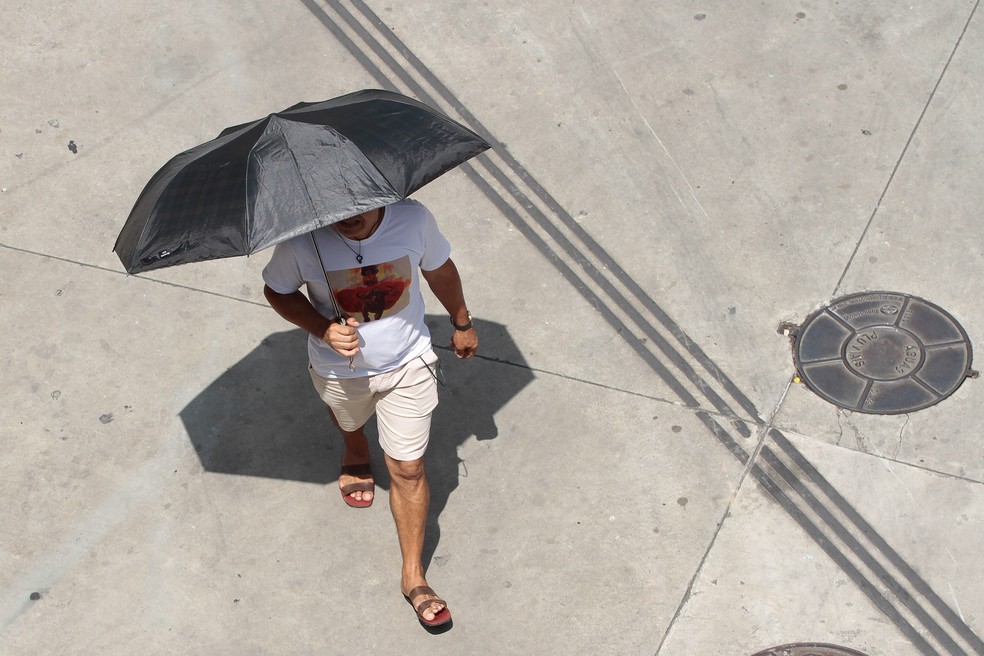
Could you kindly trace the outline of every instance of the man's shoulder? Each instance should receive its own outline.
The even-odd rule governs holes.
[[[274,249],[275,256],[291,256],[296,258],[298,254],[298,249],[303,250],[303,245],[311,243],[311,233],[303,233],[278,243]],[[321,230],[322,228],[317,229]]]
[[[390,214],[389,229],[394,231],[426,233],[435,222],[433,215],[426,206],[415,200],[407,199],[387,206],[387,210]]]
[[[392,204],[387,207],[388,211],[392,211],[394,215],[425,217],[431,214],[429,211],[422,203],[413,199],[406,199]]]

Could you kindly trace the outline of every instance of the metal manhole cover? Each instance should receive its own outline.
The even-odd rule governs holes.
[[[977,375],[971,368],[972,349],[966,332],[949,313],[929,301],[906,294],[890,292],[870,292],[848,295],[813,313],[794,332],[794,362],[803,382],[818,395],[836,405],[858,412],[874,414],[897,414],[919,410],[935,404],[953,393],[967,377]]]
[[[835,645],[816,643],[795,643],[772,648],[764,651],[758,652],[752,656],[867,656],[861,652]]]

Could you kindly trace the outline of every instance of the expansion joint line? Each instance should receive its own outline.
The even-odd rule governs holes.
[[[976,0],[959,36],[930,93],[891,172],[870,216],[838,280],[833,293],[834,298],[839,295],[843,283],[868,233],[897,174],[913,140],[923,121],[950,66],[979,7],[981,0]]]

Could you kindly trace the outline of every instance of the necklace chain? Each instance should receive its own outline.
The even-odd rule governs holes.
[[[361,239],[359,242],[359,248],[358,252],[352,248],[348,241],[336,232],[336,234],[342,242],[356,257],[357,263],[362,264],[363,260],[363,256],[361,253]]]
[[[362,264],[363,260],[362,249],[362,241],[374,234],[383,217],[383,210],[381,208],[376,220],[365,237],[357,241],[360,249],[357,251],[347,242],[349,241],[336,231],[334,231],[336,235],[342,242],[355,256],[358,263]]]

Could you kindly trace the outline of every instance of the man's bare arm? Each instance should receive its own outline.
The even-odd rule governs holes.
[[[436,269],[429,271],[421,270],[422,275],[435,295],[451,316],[453,323],[460,325],[467,325],[470,320],[459,273],[453,261],[449,258],[445,263]],[[464,359],[474,355],[478,346],[478,336],[473,327],[465,331],[454,329],[452,337],[452,345],[457,356]]]
[[[352,357],[358,352],[358,336],[355,330],[360,323],[349,317],[345,325],[334,322],[320,314],[300,290],[290,294],[281,294],[264,285],[264,295],[270,305],[281,317],[327,343],[343,356]]]

